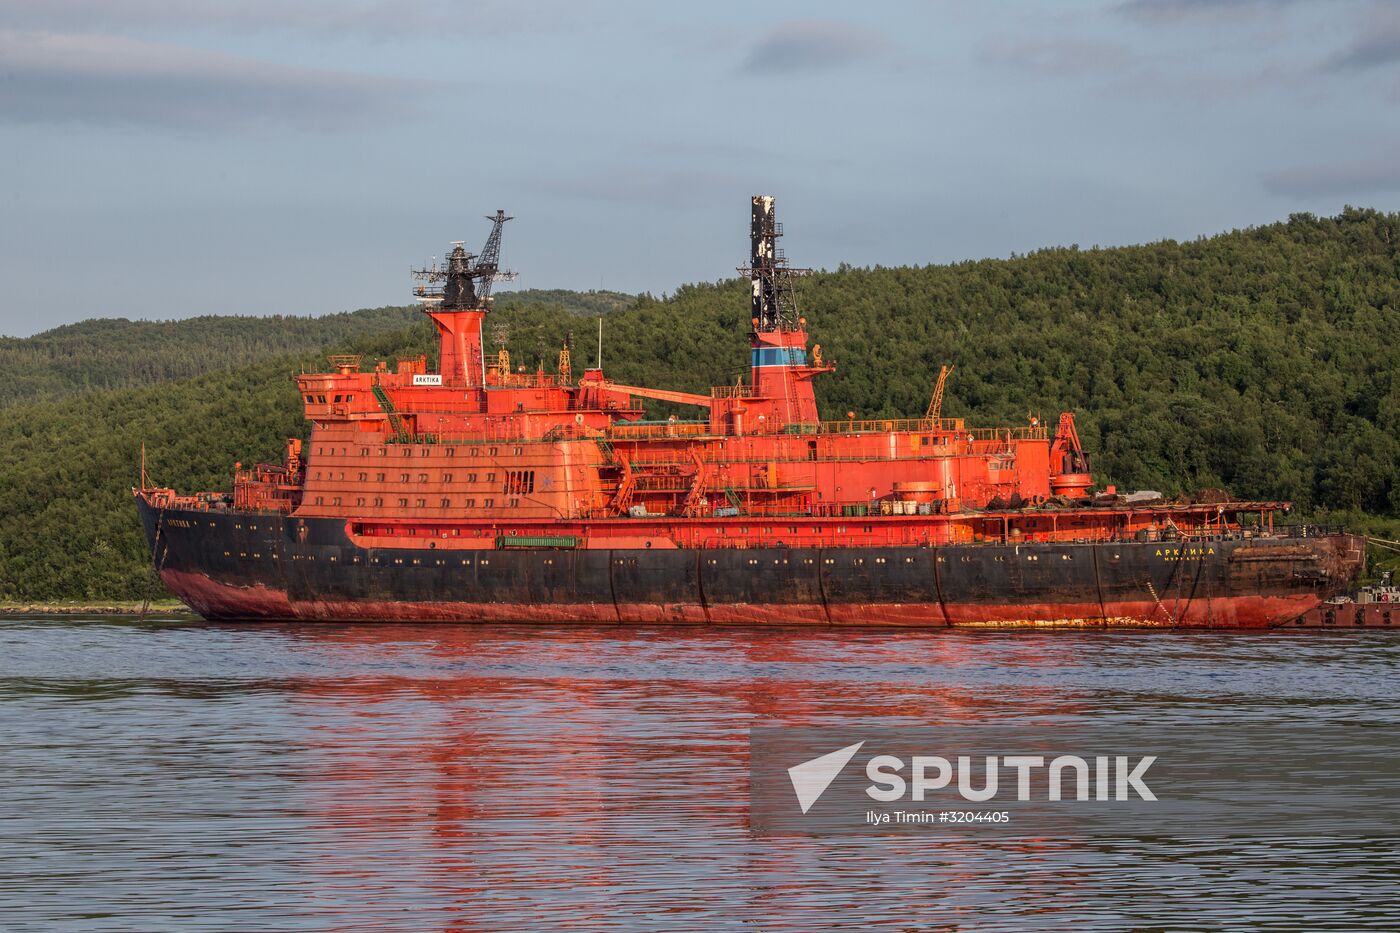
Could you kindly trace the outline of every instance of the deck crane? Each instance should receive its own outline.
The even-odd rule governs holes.
[[[936,420],[940,418],[947,380],[955,367],[951,365],[942,365],[933,392],[932,397],[924,417],[929,420]]]

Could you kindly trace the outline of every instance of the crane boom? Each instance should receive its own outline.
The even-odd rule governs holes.
[[[514,218],[506,215],[504,210],[498,210],[493,217],[487,216],[493,223],[492,229],[474,265],[474,275],[479,281],[476,291],[479,300],[484,303],[490,296],[492,286],[497,278],[514,278],[513,274],[499,270],[499,260],[502,231],[504,223]]]
[[[925,417],[932,420],[940,418],[947,380],[955,367],[950,365],[942,365],[940,370]]]

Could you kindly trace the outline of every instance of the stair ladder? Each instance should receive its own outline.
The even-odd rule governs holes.
[[[407,443],[411,440],[402,418],[396,410],[392,402],[380,385],[374,384],[371,389],[379,405],[386,415],[398,443]]]

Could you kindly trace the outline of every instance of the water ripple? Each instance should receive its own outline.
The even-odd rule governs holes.
[[[1400,928],[1394,885],[1400,858],[1395,842],[1289,838],[1201,843],[1147,837],[1114,845],[1006,840],[968,844],[919,838],[821,839],[753,837],[747,827],[747,730],[756,723],[914,725],[942,722],[1052,721],[1091,714],[1120,722],[1196,726],[1217,722],[1400,722],[1395,688],[1400,642],[1371,632],[1314,634],[1016,633],[390,626],[237,626],[22,619],[0,622],[0,737],[8,754],[0,794],[0,912],[5,930],[764,930],[1389,930]]]

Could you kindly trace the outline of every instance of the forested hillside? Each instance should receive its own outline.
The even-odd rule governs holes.
[[[26,338],[0,338],[0,368],[7,376],[0,384],[0,406],[19,401],[59,397],[92,390],[141,386],[230,369],[289,352],[307,351],[362,335],[401,330],[415,321],[414,311],[404,308],[382,308],[316,317],[282,316],[205,316],[173,321],[94,319],[60,327]]]
[[[1057,247],[1020,257],[917,268],[838,269],[802,280],[798,297],[815,339],[839,370],[817,384],[828,417],[922,414],[939,363],[956,363],[944,412],[987,425],[1074,409],[1100,481],[1169,492],[1221,485],[1244,497],[1292,499],[1304,513],[1345,512],[1358,521],[1400,516],[1400,370],[1395,361],[1400,308],[1400,215],[1350,209],[1337,218],[1293,217],[1287,222],[1190,242],[1095,250]],[[232,463],[277,457],[284,437],[304,430],[290,376],[304,366],[320,366],[326,350],[349,349],[373,358],[432,351],[431,328],[418,325],[378,336],[326,340],[310,351],[188,380],[10,406],[0,438],[0,599],[140,598],[146,586],[145,555],[129,494],[144,439],[154,479],[184,489],[228,487]],[[732,381],[746,367],[747,286],[732,281],[683,287],[670,297],[619,301],[606,315],[604,365],[614,380],[693,390]],[[508,302],[503,294],[492,319],[509,323],[512,354],[532,368],[553,355],[567,330],[581,330],[577,369],[593,355],[594,323],[578,316],[599,309],[555,302]]]
[[[28,338],[0,337],[0,371],[7,376],[0,384],[0,407],[13,402],[58,397],[99,389],[134,387],[232,369],[278,355],[314,351],[363,336],[399,331],[422,319],[418,307],[385,307],[321,316],[205,316],[176,320],[94,319],[55,328]],[[542,307],[582,314],[602,313],[629,305],[636,297],[620,293],[528,289],[498,294],[497,307],[501,310]]]

